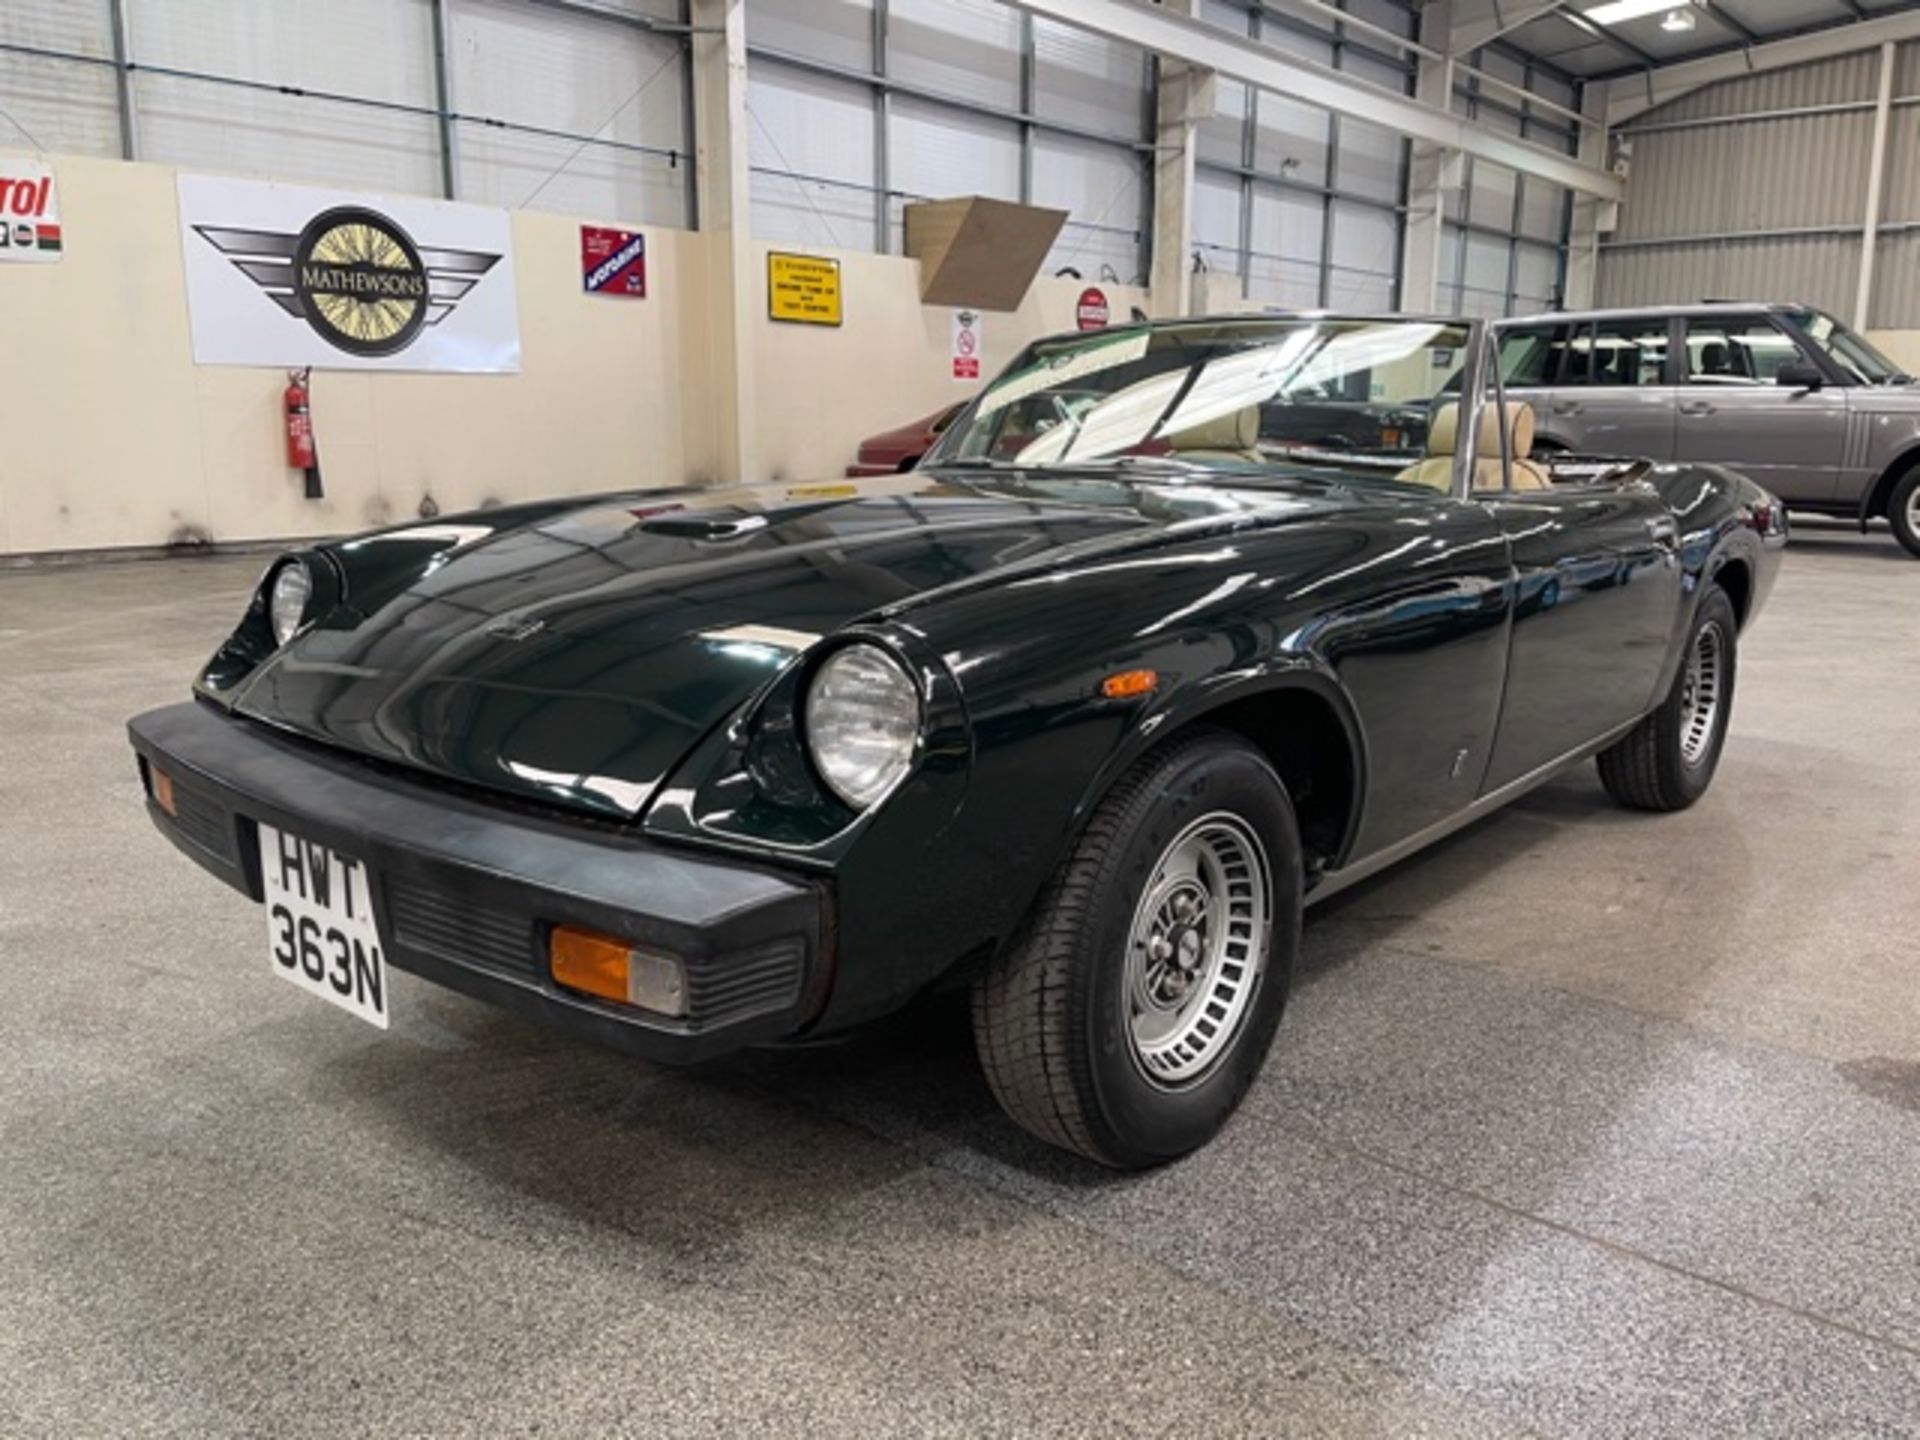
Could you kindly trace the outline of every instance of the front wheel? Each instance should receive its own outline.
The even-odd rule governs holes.
[[[1896,484],[1889,498],[1888,516],[1894,536],[1908,552],[1920,557],[1920,467],[1916,467]]]
[[[1210,729],[1177,737],[1135,764],[1108,792],[1022,928],[975,986],[973,1012],[977,1049],[995,1097],[1015,1121],[1044,1140],[1115,1168],[1140,1169],[1174,1159],[1204,1144],[1234,1112],[1261,1068],[1281,1016],[1299,936],[1302,872],[1295,818],[1285,790],[1264,756],[1236,736]]]
[[[1676,811],[1692,805],[1709,787],[1724,745],[1734,697],[1737,624],[1734,609],[1725,591],[1715,586],[1706,591],[1696,611],[1683,662],[1665,701],[1635,728],[1596,758],[1601,780],[1614,799],[1627,807],[1654,811]]]

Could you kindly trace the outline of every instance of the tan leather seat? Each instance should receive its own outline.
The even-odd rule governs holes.
[[[1259,406],[1255,404],[1225,414],[1167,437],[1168,444],[1177,455],[1190,459],[1261,463],[1267,458],[1258,449],[1260,422]]]
[[[1451,490],[1454,458],[1458,442],[1459,405],[1450,402],[1434,411],[1426,446],[1427,458],[1401,472],[1397,479],[1443,491]],[[1523,402],[1510,402],[1505,406],[1509,453],[1513,456],[1511,479],[1513,490],[1545,490],[1552,484],[1545,471],[1530,459],[1536,425],[1531,407]],[[1493,402],[1485,403],[1476,438],[1473,487],[1476,492],[1505,489],[1501,471],[1501,442]]]

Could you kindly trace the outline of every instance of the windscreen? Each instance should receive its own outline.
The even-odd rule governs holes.
[[[1820,311],[1798,311],[1787,314],[1788,321],[1846,372],[1854,383],[1865,384],[1910,383],[1912,378],[1860,336],[1832,317]]]
[[[1465,359],[1470,327],[1443,322],[1292,317],[1282,320],[1174,324],[1107,331],[1039,343],[1027,350],[942,437],[927,465],[1193,468],[1249,475],[1276,463],[1295,462],[1391,478],[1425,458],[1431,420]]]

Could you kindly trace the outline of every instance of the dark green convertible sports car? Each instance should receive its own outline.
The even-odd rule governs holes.
[[[847,1030],[946,983],[971,986],[979,1052],[994,1091],[1016,1121],[1042,1137],[1115,1167],[1151,1166],[1199,1146],[1228,1118],[1257,1074],[1281,1020],[1303,909],[1593,755],[1612,794],[1645,811],[1688,806],[1710,783],[1729,724],[1738,636],[1770,591],[1787,526],[1770,495],[1727,470],[1557,457],[1551,475],[1528,459],[1531,412],[1504,404],[1484,327],[1464,321],[1312,315],[1162,322],[1035,343],[954,422],[917,472],[857,482],[635,493],[503,508],[296,550],[278,559],[187,703],[137,716],[130,728],[155,822],[188,856],[264,907],[273,971],[375,1025],[389,1021],[388,966],[668,1062]],[[1312,428],[1329,398],[1420,419],[1415,444],[1320,446]]]

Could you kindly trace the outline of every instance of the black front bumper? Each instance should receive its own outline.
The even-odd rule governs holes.
[[[626,832],[527,813],[440,790],[277,735],[204,704],[186,703],[142,714],[128,724],[155,823],[186,855],[257,903],[263,897],[257,826],[264,821],[359,859],[371,874],[382,945],[391,964],[460,991],[656,1061],[686,1063],[799,1032],[824,1005],[829,981],[829,897],[823,883],[667,849]],[[680,957],[686,968],[689,1014],[679,1020],[609,1003],[556,986],[545,961],[549,931],[557,924],[578,925]],[[172,781],[173,814],[153,798],[156,767]]]

